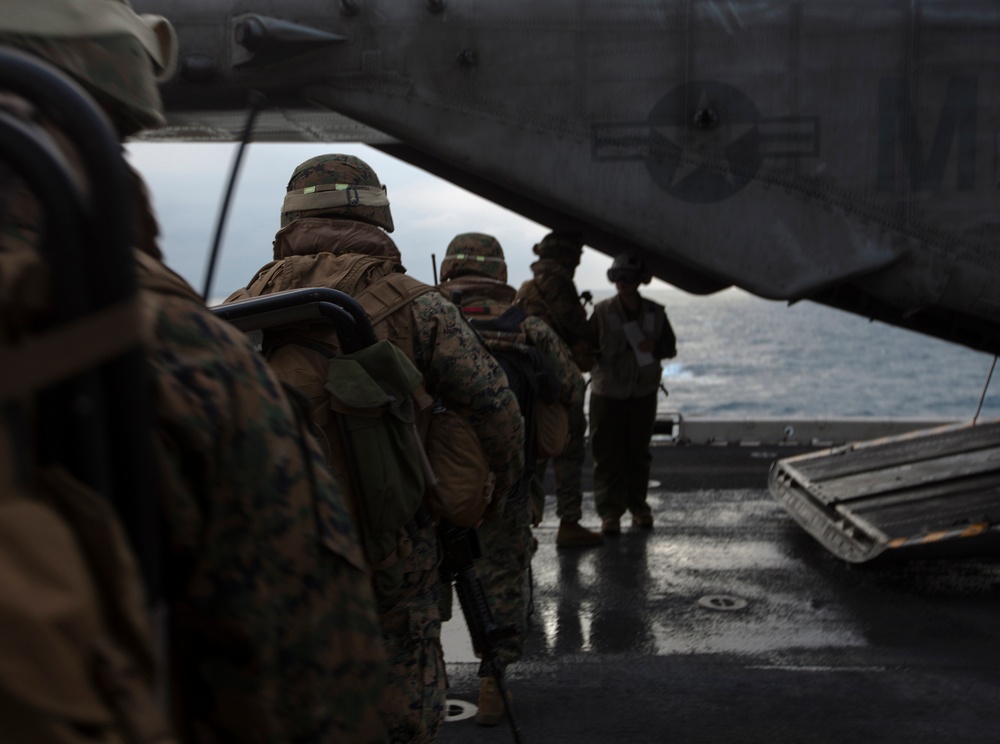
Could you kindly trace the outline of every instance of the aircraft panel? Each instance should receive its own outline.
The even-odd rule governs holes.
[[[136,0],[137,9],[175,16],[182,45],[180,75],[164,91],[174,135],[184,131],[184,117],[201,111],[191,130],[204,137],[218,109],[240,109],[250,88],[261,89],[290,122],[273,121],[263,136],[329,139],[329,128],[302,126],[299,112],[328,108],[396,141],[408,159],[557,229],[579,229],[588,245],[610,253],[628,248],[642,255],[655,275],[691,292],[707,291],[734,284],[766,298],[792,300],[811,299],[981,349],[1000,350],[1000,265],[996,256],[1000,59],[1000,7],[978,0],[930,1],[865,0],[605,3],[589,0],[485,2],[469,0],[406,3],[304,0],[197,3],[192,0]],[[259,37],[247,35],[248,23],[271,29]]]
[[[349,118],[325,109],[318,109],[313,111],[292,110],[288,111],[266,110],[260,113],[254,127],[253,140],[260,142],[361,142],[369,144],[385,144],[396,142],[393,138]],[[231,142],[240,138],[246,123],[247,115],[244,111],[208,110],[173,116],[170,125],[159,129],[146,130],[131,138],[138,141],[175,141],[179,139],[195,142]]]

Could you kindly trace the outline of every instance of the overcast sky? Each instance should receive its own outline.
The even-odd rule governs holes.
[[[495,235],[504,249],[509,269],[509,283],[516,287],[531,276],[532,246],[548,233],[548,229],[365,145],[339,143],[330,145],[253,143],[247,147],[227,222],[222,250],[215,272],[210,304],[215,304],[248,282],[260,267],[271,260],[273,235],[279,228],[280,208],[288,179],[297,165],[316,155],[333,152],[353,153],[369,163],[387,186],[395,227],[392,237],[400,249],[408,273],[425,282],[433,282],[432,253],[439,268],[449,241],[458,233],[474,231]],[[146,179],[160,221],[165,262],[201,292],[221,200],[237,148],[236,144],[134,143],[128,146],[130,160]],[[605,277],[612,258],[588,248],[576,273],[577,288],[609,295],[614,289]],[[984,375],[989,361],[940,341],[928,346],[930,368],[950,369],[960,357],[976,367],[969,387],[978,396],[981,365]],[[678,294],[673,303],[688,299],[710,304],[727,293],[697,299],[656,279],[647,290],[670,290]],[[864,350],[871,336],[869,324],[858,316],[852,348]],[[829,374],[852,375],[853,366],[845,360]],[[688,344],[683,347],[680,358],[686,363],[697,363]],[[673,321],[679,330],[686,320],[674,313]],[[759,308],[755,302],[744,306],[749,313]],[[799,305],[786,310],[790,322]],[[669,308],[678,307],[662,296]],[[690,312],[695,306],[687,302],[685,309]],[[909,332],[897,330],[893,333],[909,336]]]
[[[495,236],[503,247],[508,265],[510,284],[516,287],[531,276],[532,247],[548,232],[546,228],[363,144],[336,143],[331,145],[251,143],[245,151],[233,202],[229,209],[220,258],[214,274],[212,297],[219,300],[247,283],[259,267],[272,259],[272,239],[279,226],[280,207],[288,179],[297,165],[313,156],[334,152],[354,154],[370,164],[387,187],[395,228],[391,236],[399,247],[408,273],[427,283],[433,282],[432,253],[439,267],[449,241],[461,232],[484,232]],[[219,207],[237,148],[236,144],[133,143],[128,146],[131,162],[147,180],[161,225],[163,248],[167,264],[187,279],[199,292],[203,289],[207,258],[218,218]],[[606,292],[614,290],[605,277],[611,258],[587,247],[575,277],[578,288]],[[655,279],[649,289],[666,289],[670,286]]]

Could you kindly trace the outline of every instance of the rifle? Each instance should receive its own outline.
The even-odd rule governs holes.
[[[442,580],[454,586],[472,641],[473,649],[490,669],[496,680],[503,701],[515,744],[521,744],[522,740],[515,719],[495,648],[496,642],[517,635],[518,627],[512,624],[500,625],[494,621],[484,589],[475,567],[475,560],[481,557],[481,547],[475,529],[458,527],[442,520],[438,528],[438,535],[443,549]]]

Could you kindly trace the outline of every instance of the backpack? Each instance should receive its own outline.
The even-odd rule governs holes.
[[[490,319],[469,317],[470,325],[479,332],[487,347],[507,376],[509,386],[517,398],[525,424],[525,462],[530,463],[537,459],[546,459],[562,452],[568,436],[568,419],[565,409],[558,400],[560,387],[557,375],[549,362],[528,340],[520,326],[528,316],[520,307],[510,306],[498,317]],[[526,468],[525,479],[529,479],[533,469]]]
[[[99,739],[133,744],[175,741],[153,695],[157,663],[140,573],[117,515],[102,495],[79,482],[62,466],[49,466],[36,470],[31,488],[0,490],[0,612],[5,631],[0,644],[0,740],[85,744]]]
[[[137,296],[127,229],[133,216],[118,139],[89,97],[68,88],[69,79],[49,66],[2,48],[0,92],[11,100],[0,125],[0,195],[3,242],[0,254],[0,574],[0,741],[84,743],[101,740],[133,744],[174,741],[155,695],[157,664],[149,607],[162,599],[158,512],[149,490],[152,456]],[[42,129],[34,110],[35,104],[60,133]],[[73,156],[52,144],[57,140],[73,146]]]
[[[423,463],[425,478],[425,497],[423,506],[433,519],[447,521],[459,527],[471,527],[481,519],[492,498],[495,477],[490,469],[486,453],[474,428],[464,416],[443,406],[440,400],[429,406],[430,398],[421,379],[413,394],[416,404],[416,427],[419,435],[415,442],[416,453]],[[377,280],[357,294],[357,300],[368,314],[374,327],[383,322],[390,322],[394,337],[409,340],[416,335],[411,313],[398,313],[419,295],[438,290],[403,274],[394,273]]]
[[[303,359],[303,349],[324,359],[325,371],[324,389],[328,395],[329,415],[335,419],[338,436],[331,439],[320,426],[314,429],[330,464],[339,463],[343,469],[338,475],[350,483],[351,505],[365,554],[373,574],[373,586],[380,600],[392,596],[403,579],[401,540],[422,504],[426,486],[424,462],[420,455],[416,424],[417,409],[413,393],[422,380],[420,373],[398,347],[387,341],[381,341],[352,353],[339,353],[325,345],[304,339],[286,341],[264,354],[278,376],[295,390],[294,383],[286,382]]]
[[[445,518],[461,526],[470,526],[481,518],[492,495],[492,475],[475,431],[462,416],[435,407],[423,384],[423,376],[399,346],[383,337],[387,335],[405,345],[415,335],[411,312],[399,312],[417,297],[435,289],[400,273],[389,273],[363,288],[351,283],[375,258],[359,255],[328,262],[333,271],[311,280],[354,295],[384,340],[351,353],[343,353],[332,326],[285,327],[264,332],[261,352],[280,379],[319,403],[311,422],[331,469],[348,492],[350,505],[373,576],[373,584],[380,606],[397,592],[403,580],[403,560],[410,550],[410,536],[423,510],[435,519]],[[280,260],[238,297],[272,294],[285,280]],[[324,381],[317,389],[315,379]]]
[[[581,372],[590,372],[594,363],[593,351],[587,338],[581,338],[564,327],[564,319],[552,307],[542,289],[540,281],[538,277],[525,281],[517,292],[514,303],[529,315],[541,318],[545,322],[560,336],[570,349],[574,361]],[[578,305],[574,309],[586,321],[586,311]]]

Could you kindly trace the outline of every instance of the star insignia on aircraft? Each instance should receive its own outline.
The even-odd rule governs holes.
[[[672,146],[678,157],[678,162],[670,183],[671,190],[703,168],[720,175],[724,182],[735,187],[737,179],[733,172],[734,154],[738,157],[743,139],[757,130],[756,122],[744,122],[725,119],[714,126],[697,127],[691,122],[673,122],[650,125],[650,138],[659,138]],[[713,112],[711,97],[707,89],[703,88],[699,93],[696,112]]]
[[[692,203],[712,203],[731,197],[756,178],[763,161],[769,158],[806,158],[819,156],[819,118],[803,116],[763,118],[749,96],[735,86],[719,81],[693,81],[672,90],[658,100],[645,121],[597,123],[593,130],[593,152],[596,160],[613,161],[637,160],[643,162],[654,183],[674,198]]]

